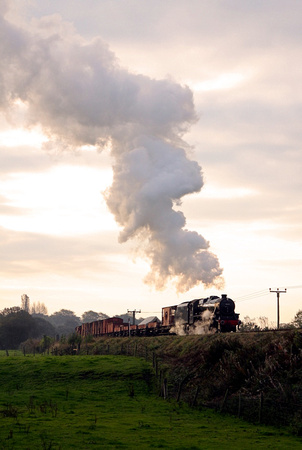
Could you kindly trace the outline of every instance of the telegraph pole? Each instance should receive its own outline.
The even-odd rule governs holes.
[[[279,329],[280,321],[280,315],[279,304],[280,294],[283,293],[287,293],[287,289],[283,290],[283,291],[278,288],[275,290],[271,290],[273,289],[269,288],[269,291],[277,294],[277,329]]]
[[[135,325],[135,314],[137,313],[141,313],[141,310],[127,310],[127,313],[132,313],[133,315],[133,325]]]

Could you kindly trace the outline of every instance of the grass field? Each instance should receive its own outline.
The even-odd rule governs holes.
[[[163,400],[154,393],[150,366],[142,359],[123,356],[8,356],[0,355],[0,374],[1,386],[0,409],[1,424],[0,431],[0,448],[5,449],[133,449],[137,448],[206,449],[246,449],[250,448],[297,449],[302,447],[302,440],[276,429],[248,424],[232,417],[219,415],[209,410],[199,411],[191,409],[185,405]]]

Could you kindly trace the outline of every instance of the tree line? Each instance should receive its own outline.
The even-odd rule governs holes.
[[[240,327],[241,331],[256,331],[274,329],[275,327],[274,325],[269,323],[268,318],[263,316],[255,318],[250,318],[249,316],[245,316]],[[302,310],[299,310],[295,315],[294,319],[289,323],[281,323],[280,326],[281,329],[302,328]]]
[[[24,293],[21,297],[21,306],[15,306],[4,309],[0,311],[0,349],[15,349],[19,348],[20,344],[30,339],[41,340],[45,341],[46,337],[53,339],[63,339],[73,333],[76,327],[82,323],[103,319],[108,317],[106,314],[89,311],[84,312],[80,318],[74,312],[66,309],[62,309],[49,315],[45,304],[40,302],[31,304],[28,296]]]

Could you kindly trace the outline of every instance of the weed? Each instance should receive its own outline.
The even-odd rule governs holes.
[[[48,437],[47,433],[41,433],[40,436],[42,448],[44,450],[51,450],[53,447],[53,440]]]
[[[28,403],[25,403],[28,410],[31,415],[35,410],[34,396],[30,396],[29,401]]]
[[[9,433],[7,437],[7,441],[8,440],[13,438],[13,430],[11,429],[10,428]]]
[[[129,394],[128,392],[129,397],[133,398],[135,394],[134,389],[134,388],[133,384],[130,384],[128,390],[129,388]]]
[[[17,418],[18,416],[18,410],[14,405],[13,407],[12,403],[8,403],[5,405],[5,409],[1,410],[3,417],[10,417]]]

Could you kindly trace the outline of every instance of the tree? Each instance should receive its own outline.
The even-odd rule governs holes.
[[[44,335],[43,338],[40,343],[42,350],[44,351],[48,350],[49,353],[49,350],[50,346],[53,341],[54,340],[50,337],[46,335]]]
[[[85,312],[84,312],[81,317],[81,322],[84,323],[91,322],[99,320],[102,320],[109,317],[107,315],[100,312],[100,313],[95,312],[95,311],[90,310]]]
[[[56,333],[55,327],[47,320],[41,317],[32,317],[34,318],[37,335],[37,337],[40,337],[45,335],[54,337]]]
[[[44,303],[36,302],[38,303],[33,303],[31,309],[31,314],[34,315],[41,315],[46,316],[48,312],[47,309],[47,308]]]
[[[28,296],[26,295],[28,294],[23,294],[21,297],[21,309],[29,313],[30,307],[30,300]]]
[[[18,348],[20,344],[30,338],[38,338],[49,333],[54,335],[54,328],[49,323],[42,319],[35,319],[27,312],[19,308],[6,308],[0,315],[0,347],[4,349],[14,349]]]
[[[279,328],[282,329],[288,329],[295,328],[295,326],[293,322],[289,323],[280,323]]]
[[[62,335],[68,335],[74,332],[76,327],[81,324],[80,319],[80,318],[76,316],[74,312],[69,310],[63,309],[59,311],[54,313],[50,316],[49,316],[47,320],[49,320],[51,324],[55,327],[56,331],[57,334]]]
[[[298,328],[302,328],[302,310],[299,310],[296,314],[293,321],[294,326]]]
[[[251,319],[249,316],[245,316],[244,319],[244,320],[240,326],[240,330],[243,331],[257,331],[261,328],[256,324],[255,319]]]
[[[75,313],[73,311],[64,309],[60,309],[62,310],[53,313],[53,316],[58,316],[71,317],[75,317]]]
[[[78,346],[80,345],[82,340],[81,336],[77,335],[79,334],[74,333],[72,334],[68,337],[68,344],[73,347],[76,345]]]
[[[21,308],[17,306],[13,306],[15,307],[5,308],[0,312],[0,315],[4,317],[10,314],[19,312],[20,310],[21,312]]]
[[[260,328],[260,329],[264,330],[268,330],[269,329],[268,318],[263,316],[261,316],[258,318],[258,322],[260,325],[259,324]]]

